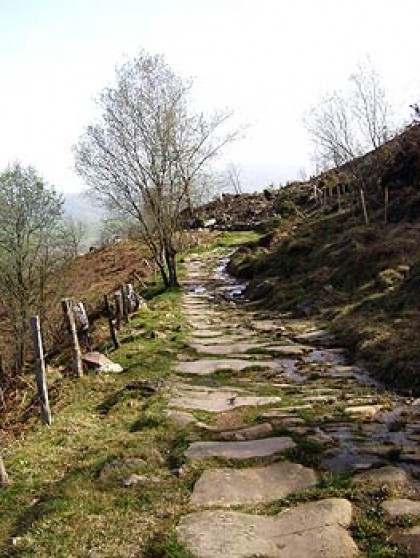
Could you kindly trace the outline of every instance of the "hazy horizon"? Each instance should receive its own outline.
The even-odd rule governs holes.
[[[118,5],[110,0],[71,1],[23,0],[16,2],[5,0],[0,5],[0,64],[3,80],[0,96],[0,168],[16,160],[34,166],[45,179],[64,192],[81,191],[85,185],[74,172],[72,147],[95,114],[94,99],[103,87],[113,82],[115,66],[134,56],[143,48],[152,53],[161,53],[179,75],[194,78],[193,96],[196,107],[205,111],[228,107],[235,112],[235,124],[248,124],[246,138],[230,146],[221,159],[220,167],[232,162],[241,169],[243,189],[252,190],[298,178],[304,170],[308,176],[313,170],[310,141],[303,124],[303,116],[325,91],[345,86],[347,77],[367,54],[381,76],[394,109],[397,123],[409,119],[409,104],[420,100],[420,62],[416,56],[415,33],[409,29],[420,13],[420,4],[411,0],[396,3],[390,1],[344,2],[297,0],[292,3],[269,0],[157,0],[152,3],[142,0],[121,0]]]

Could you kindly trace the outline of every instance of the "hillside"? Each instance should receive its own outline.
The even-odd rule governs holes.
[[[261,304],[272,309],[291,311],[298,315],[316,317],[334,331],[355,359],[363,360],[378,378],[405,391],[420,393],[420,346],[417,333],[420,325],[420,252],[420,126],[414,125],[379,149],[336,169],[314,178],[309,182],[292,184],[281,191],[274,204],[282,224],[259,241],[238,251],[231,261],[230,271],[251,281],[248,294]]]
[[[195,209],[191,217],[186,210],[184,213],[184,224],[193,228],[202,227],[206,222],[211,223],[211,227],[216,230],[227,231],[248,231],[257,229],[264,225],[265,222],[274,216],[274,209],[273,204],[276,198],[276,193],[272,190],[265,190],[261,193],[252,193],[230,194],[224,193],[214,200]]]

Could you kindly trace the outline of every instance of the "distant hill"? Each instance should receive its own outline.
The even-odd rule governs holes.
[[[81,221],[87,224],[100,222],[103,218],[105,213],[103,208],[98,203],[91,200],[86,193],[64,193],[65,204],[64,206],[66,214],[76,220]]]
[[[105,215],[105,211],[98,203],[91,200],[86,193],[64,194],[65,205],[64,203],[65,215],[77,221],[83,223],[85,233],[81,248],[84,252],[92,245],[96,244],[100,238],[102,225],[102,221]]]

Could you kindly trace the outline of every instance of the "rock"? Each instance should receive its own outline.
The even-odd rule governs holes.
[[[315,395],[311,396],[307,396],[303,398],[304,401],[310,403],[332,403],[336,402],[337,398],[336,396],[330,395]]]
[[[128,488],[137,484],[142,483],[148,484],[151,483],[157,483],[161,480],[157,477],[152,477],[144,475],[141,475],[133,474],[123,480],[122,483],[124,487]]]
[[[124,389],[128,391],[140,391],[144,395],[152,395],[158,391],[163,385],[163,381],[159,379],[146,379],[142,380],[135,380],[127,384]]]
[[[407,515],[414,516],[420,516],[420,501],[416,501],[408,499],[390,499],[382,502],[382,506],[387,513],[389,515],[393,518],[397,518],[401,516]]]
[[[190,445],[185,454],[188,459],[197,460],[209,457],[219,457],[225,459],[246,459],[271,456],[294,448],[296,445],[290,437],[273,437],[259,440],[236,442],[196,442]]]
[[[175,370],[178,373],[202,375],[212,374],[220,370],[227,370],[240,371],[250,367],[259,366],[263,368],[279,369],[279,365],[273,361],[251,361],[243,359],[204,359],[200,360],[196,360],[191,362],[181,362],[176,365]]]
[[[312,404],[305,404],[303,405],[297,405],[285,407],[268,411],[261,414],[262,417],[269,419],[283,418],[287,418],[290,414],[302,410],[307,410],[312,409]]]
[[[105,463],[100,471],[99,476],[101,478],[107,477],[109,475],[122,470],[128,470],[139,469],[147,463],[143,459],[137,458],[129,458],[127,459],[115,459],[112,461]]]
[[[177,529],[178,538],[196,558],[248,558],[252,557],[277,558],[349,558],[359,555],[357,546],[346,530],[351,521],[352,509],[350,502],[343,499],[328,499],[299,506],[285,511],[273,517],[268,517],[228,511],[206,511],[193,513],[182,517]]]
[[[274,352],[279,355],[283,357],[295,357],[302,356],[307,353],[312,351],[314,347],[310,347],[305,345],[279,345],[275,346],[271,346],[265,347],[265,351]]]
[[[221,330],[215,329],[200,329],[196,331],[194,331],[194,336],[198,338],[217,338],[225,336],[225,332],[220,329]]]
[[[401,461],[411,463],[420,464],[420,451],[418,447],[414,446],[406,446],[404,447],[403,447],[399,457]]]
[[[284,332],[285,330],[284,326],[280,325],[280,323],[272,320],[252,320],[251,327],[255,330],[259,332],[266,333],[279,332]]]
[[[411,556],[420,556],[420,526],[414,526],[409,529],[405,530],[401,533],[394,534],[391,538],[391,542],[402,545],[405,547]]]
[[[309,427],[301,426],[290,426],[289,425],[288,430],[292,435],[303,436],[304,436],[310,432],[313,432],[313,429]]]
[[[382,457],[386,459],[390,459],[397,451],[397,455],[399,455],[399,447],[395,445],[385,445],[381,443],[377,443],[379,444],[363,445],[358,446],[358,451],[363,454],[375,455],[379,457]]]
[[[304,342],[315,343],[324,342],[322,343],[329,342],[329,343],[334,339],[326,330],[320,329],[319,330],[315,330],[302,333],[298,335],[294,336],[294,340],[298,342]]]
[[[187,362],[195,360],[193,357],[187,354],[180,353],[176,355],[176,358],[178,362]]]
[[[377,469],[373,469],[359,474],[353,477],[353,483],[360,485],[367,485],[375,487],[379,487],[384,485],[388,485],[391,487],[410,485],[410,478],[406,471],[401,468],[392,466],[385,466]]]
[[[259,406],[278,403],[281,401],[281,397],[245,397],[232,395],[231,397],[227,397],[224,393],[220,398],[205,398],[183,397],[173,398],[170,402],[170,406],[174,407],[197,410],[201,410],[209,412],[227,412],[235,409],[236,408],[247,406]]]
[[[322,433],[318,433],[311,435],[307,436],[307,440],[316,444],[323,446],[332,445],[336,443],[333,437],[326,435],[328,434]]]
[[[292,426],[290,427],[297,426],[303,426],[306,424],[305,420],[299,417],[283,417],[285,418],[281,418],[277,421],[276,422],[280,425],[287,427]]]
[[[123,371],[122,366],[118,364],[113,362],[104,355],[98,352],[90,352],[82,355],[82,361],[86,364],[88,368],[92,368],[99,372],[108,373],[119,373]]]
[[[172,421],[180,426],[186,426],[190,424],[197,424],[197,420],[192,414],[185,412],[170,410],[166,410],[165,413],[168,419]]]
[[[363,418],[368,418],[372,420],[374,419],[376,414],[383,409],[383,405],[364,405],[362,406],[346,407],[345,410],[346,413],[351,415]]]
[[[153,460],[156,464],[162,466],[163,464],[164,466],[166,462],[164,458],[158,449],[154,448],[151,451],[151,456]]]
[[[250,350],[253,350],[263,348],[261,344],[249,343],[240,343],[222,344],[208,345],[191,342],[190,346],[199,353],[215,355],[232,355],[236,354],[245,353]]]
[[[266,503],[281,499],[294,492],[302,490],[316,485],[317,477],[313,470],[299,465],[286,461],[265,467],[238,469],[227,468],[205,471],[195,485],[191,500],[192,505],[217,506],[222,505],[226,506],[243,504]]]
[[[224,432],[219,433],[218,438],[222,441],[239,441],[250,440],[265,436],[269,434],[273,431],[272,425],[268,423],[262,423],[256,425],[232,431]]]
[[[243,335],[224,335],[220,337],[216,337],[212,336],[208,337],[198,336],[194,335],[195,336],[190,338],[191,345],[198,345],[206,347],[209,346],[216,346],[223,345],[232,344],[236,343],[243,344]],[[199,352],[206,352],[205,350]]]

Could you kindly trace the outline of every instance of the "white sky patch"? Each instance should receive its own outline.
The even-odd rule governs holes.
[[[229,107],[235,111],[235,122],[249,125],[245,139],[229,147],[223,159],[240,165],[244,188],[251,190],[297,178],[302,167],[311,172],[311,145],[302,121],[304,113],[318,101],[323,91],[344,86],[349,75],[367,53],[382,77],[399,122],[410,118],[409,104],[420,100],[420,65],[416,27],[420,12],[419,0],[357,0],[350,2],[338,0],[159,0],[0,0],[0,67],[2,78],[0,90],[0,169],[15,160],[34,165],[44,178],[65,192],[83,189],[83,182],[74,174],[72,147],[95,114],[94,97],[113,80],[115,66],[144,48],[153,53],[162,53],[178,74],[195,79],[193,92],[196,106],[208,110]]]

